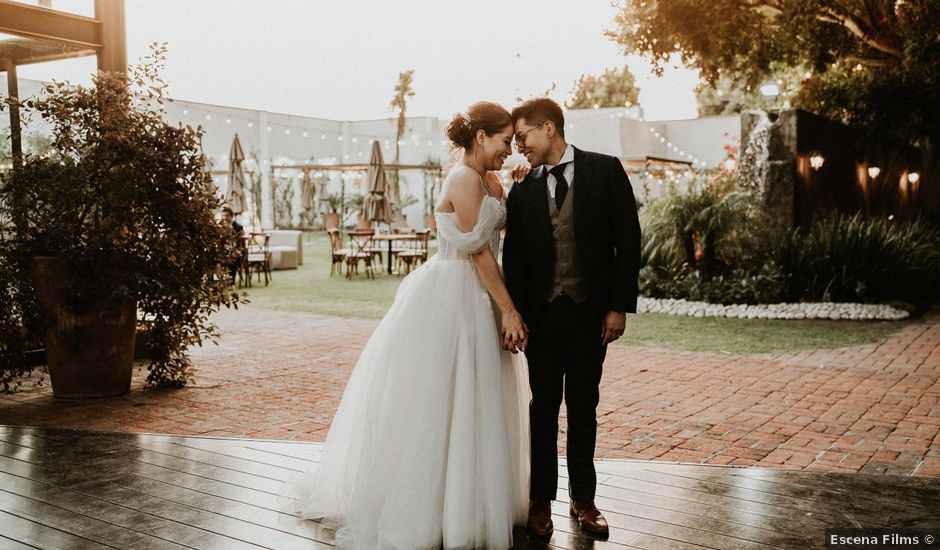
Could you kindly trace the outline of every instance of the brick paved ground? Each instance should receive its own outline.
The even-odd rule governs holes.
[[[691,354],[612,345],[606,362],[599,416],[598,457],[762,466],[812,470],[940,476],[940,314],[935,313],[880,344],[824,351],[755,355]],[[376,322],[247,309],[222,312],[216,319],[225,334],[220,347],[212,346],[192,352],[199,369],[197,385],[180,390],[142,390],[143,370],[135,375],[134,390],[127,396],[91,401],[53,400],[49,388],[0,397],[0,424],[65,427],[100,430],[236,436],[323,441],[357,355]]]

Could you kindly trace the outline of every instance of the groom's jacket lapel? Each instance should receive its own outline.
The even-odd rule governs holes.
[[[533,178],[531,185],[530,199],[534,204],[532,205],[537,215],[542,230],[547,238],[552,239],[552,230],[550,218],[548,202],[549,196],[547,182],[548,171],[544,166],[540,166],[537,170],[537,172],[532,174]]]
[[[594,174],[592,159],[578,148],[574,147],[574,181],[573,185],[575,188],[573,193],[574,199],[573,209],[574,221],[574,226],[576,234],[579,226],[578,222],[581,216],[589,194],[594,186],[590,184]]]

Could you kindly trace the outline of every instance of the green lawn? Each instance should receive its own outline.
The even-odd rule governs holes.
[[[628,316],[627,332],[618,344],[671,349],[675,350],[738,353],[759,353],[779,351],[841,347],[879,341],[904,326],[906,322],[866,322],[803,320],[754,320],[684,317],[655,314]],[[368,280],[363,273],[349,281],[342,275],[330,276],[330,251],[328,238],[323,233],[306,233],[304,237],[304,266],[297,270],[276,271],[270,287],[255,286],[248,290],[252,306],[276,310],[306,312],[332,316],[380,319],[391,304],[402,277],[386,274],[384,267],[376,271],[376,280]]]

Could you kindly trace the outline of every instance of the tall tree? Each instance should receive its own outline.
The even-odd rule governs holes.
[[[805,73],[797,68],[780,67],[774,71],[775,81],[767,83],[776,85],[777,95],[769,96],[764,94],[759,87],[738,83],[726,76],[721,76],[712,84],[703,81],[695,90],[699,116],[724,115],[738,113],[750,109],[770,110],[788,108],[798,101]]]
[[[694,0],[621,0],[615,28],[607,33],[628,53],[638,53],[650,60],[659,75],[675,53],[685,65],[699,69],[706,82],[714,85],[722,76],[741,86],[759,87],[783,70],[797,70],[803,74],[802,84],[793,104],[846,123],[874,137],[916,145],[924,151],[924,168],[934,189],[940,187],[940,160],[936,151],[940,135],[940,51],[940,3],[936,0],[716,0],[707,3]]]
[[[407,103],[409,99],[415,95],[412,85],[414,69],[400,72],[398,82],[395,87],[393,97],[390,102],[390,106],[393,110],[398,109],[398,114],[397,129],[395,149],[395,163],[398,164],[400,160],[400,147],[399,142],[401,141],[406,129],[406,119]],[[390,195],[394,198],[396,203],[400,200],[399,177],[398,170],[393,171],[390,183]]]
[[[565,103],[568,108],[620,107],[631,106],[637,103],[640,90],[636,85],[634,76],[626,65],[619,69],[615,68],[606,69],[601,76],[583,75],[576,81],[570,95],[570,100]]]

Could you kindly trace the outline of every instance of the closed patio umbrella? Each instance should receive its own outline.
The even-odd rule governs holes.
[[[245,156],[237,134],[236,134],[233,140],[229,157],[229,163],[228,186],[225,199],[226,198],[227,206],[232,210],[234,214],[240,214],[246,210],[245,193],[246,182],[242,166]]]
[[[369,188],[369,192],[365,200],[364,213],[368,220],[377,222],[390,223],[391,219],[391,211],[389,201],[387,196],[388,186],[382,153],[377,140],[373,142],[372,151],[367,173]]]
[[[304,170],[301,186],[302,188],[302,203],[301,205],[303,210],[311,210],[314,206],[314,191],[308,170]]]

